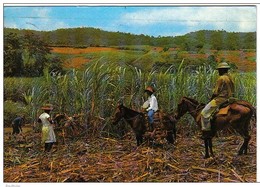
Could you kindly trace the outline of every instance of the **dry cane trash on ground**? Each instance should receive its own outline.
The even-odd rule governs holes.
[[[213,139],[213,143],[215,154],[215,158],[203,159],[204,149],[203,141],[198,138],[198,135],[184,137],[181,133],[177,135],[177,140],[174,145],[170,145],[164,139],[159,142],[155,142],[149,145],[144,144],[137,148],[133,133],[129,132],[121,139],[117,139],[101,137],[82,137],[72,140],[67,140],[64,144],[60,143],[55,145],[51,153],[43,153],[43,147],[40,143],[41,138],[40,133],[35,133],[31,131],[27,132],[22,135],[22,140],[17,141],[9,135],[5,133],[4,140],[4,182],[109,182],[256,182],[256,131],[254,128],[251,134],[252,138],[249,145],[249,151],[248,155],[237,156],[237,150],[242,140],[238,135],[222,135]]]

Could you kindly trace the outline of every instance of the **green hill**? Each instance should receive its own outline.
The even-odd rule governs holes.
[[[180,36],[156,37],[144,35],[137,35],[129,33],[115,32],[110,32],[99,29],[93,28],[81,28],[58,29],[53,31],[18,30],[18,29],[4,28],[4,34],[12,33],[16,33],[19,35],[23,35],[27,32],[31,32],[37,35],[42,38],[45,42],[51,46],[65,46],[78,47],[101,46],[118,46],[139,45],[160,46],[166,49],[176,47],[180,48],[187,51],[198,51],[202,49],[228,50],[249,49],[256,49],[256,32],[249,32],[245,33],[237,32],[216,31],[204,30],[193,32]]]

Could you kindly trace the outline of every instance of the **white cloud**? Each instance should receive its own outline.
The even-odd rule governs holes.
[[[67,24],[60,20],[51,18],[52,9],[49,7],[34,7],[27,10],[28,7],[12,7],[11,11],[15,11],[16,15],[20,15],[19,16],[15,18],[15,17],[8,15],[5,17],[6,21],[4,22],[4,26],[10,28],[19,28],[37,30],[54,30],[60,28],[67,28],[68,26]]]
[[[18,28],[17,24],[13,22],[6,22],[8,23],[4,23],[4,27],[9,28]]]
[[[146,26],[161,23],[166,23],[170,25],[176,25],[189,27],[193,27],[193,30],[212,28],[212,29],[232,31],[241,32],[256,31],[256,7],[252,6],[253,7],[230,7],[220,7],[208,6],[206,7],[167,7],[163,8],[163,7],[157,9],[153,8],[135,12],[129,13],[124,14],[121,18],[121,22],[125,24],[130,25]]]
[[[49,8],[35,8],[32,12],[32,14],[38,17],[40,17],[43,19],[36,19],[31,21],[36,24],[33,24],[40,30],[54,30],[60,28],[64,28],[69,27],[63,21],[59,21],[56,19],[52,19],[50,15],[51,11],[51,9]]]

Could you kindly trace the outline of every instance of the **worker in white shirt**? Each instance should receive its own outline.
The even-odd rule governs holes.
[[[155,90],[150,86],[149,86],[145,89],[145,93],[149,94],[148,95],[148,100],[144,103],[143,107],[147,109],[146,110],[148,113],[148,121],[150,128],[151,131],[155,130],[154,129],[153,123],[154,121],[153,117],[155,112],[158,110],[158,103],[156,98],[154,94]]]
[[[48,104],[48,105],[42,107],[41,109],[45,111],[39,116],[38,121],[39,122],[41,122],[43,124],[42,129],[42,143],[45,143],[45,152],[50,152],[54,143],[56,142],[56,138],[54,130],[54,125],[52,120],[50,116],[50,113],[53,109],[52,105]]]

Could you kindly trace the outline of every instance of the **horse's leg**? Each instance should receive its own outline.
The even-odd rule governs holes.
[[[176,125],[174,123],[174,126],[172,130],[173,140],[174,141],[175,141],[177,137],[176,132]]]
[[[245,137],[244,140],[242,141],[244,141],[238,152],[238,155],[242,155],[244,151],[245,145]]]
[[[246,154],[247,154],[248,149],[248,145],[251,138],[252,137],[248,135],[248,137],[246,138],[244,138],[244,142],[245,146],[244,144],[244,149],[243,153]]]
[[[213,149],[212,142],[212,138],[210,138],[209,140],[208,138],[208,143],[210,151],[212,157],[214,157]]]
[[[143,142],[143,138],[142,133],[139,137],[139,141],[141,145]]]
[[[239,130],[236,131],[243,137],[243,143],[238,152],[238,155],[247,154],[248,146],[249,140],[250,142],[251,136],[249,135],[248,126],[249,125],[246,125],[245,127]],[[250,121],[246,121],[246,124],[250,124],[249,123]]]
[[[244,123],[246,124],[244,132],[244,144],[243,142],[244,146],[244,150],[243,153],[246,154],[247,154],[249,141],[250,141],[251,137],[249,134],[249,127],[248,129],[250,122],[250,118]]]
[[[173,133],[174,137],[174,141],[176,141],[177,137],[176,133],[176,129],[174,129]]]
[[[209,154],[209,149],[208,151],[209,146],[209,142],[208,139],[204,139],[205,151],[205,156],[204,157],[205,159],[210,157]]]
[[[249,140],[250,142],[251,136],[250,135],[244,136],[243,134],[243,140],[244,138],[243,143],[238,152],[238,155],[247,154],[248,146]]]
[[[167,132],[167,134],[166,139],[168,143],[173,144],[174,142],[173,134],[171,132]]]
[[[140,143],[138,135],[136,135],[136,138],[137,146],[141,145],[140,144]]]
[[[136,134],[137,147],[138,145],[139,147],[142,143],[143,141],[142,135],[140,134]]]

